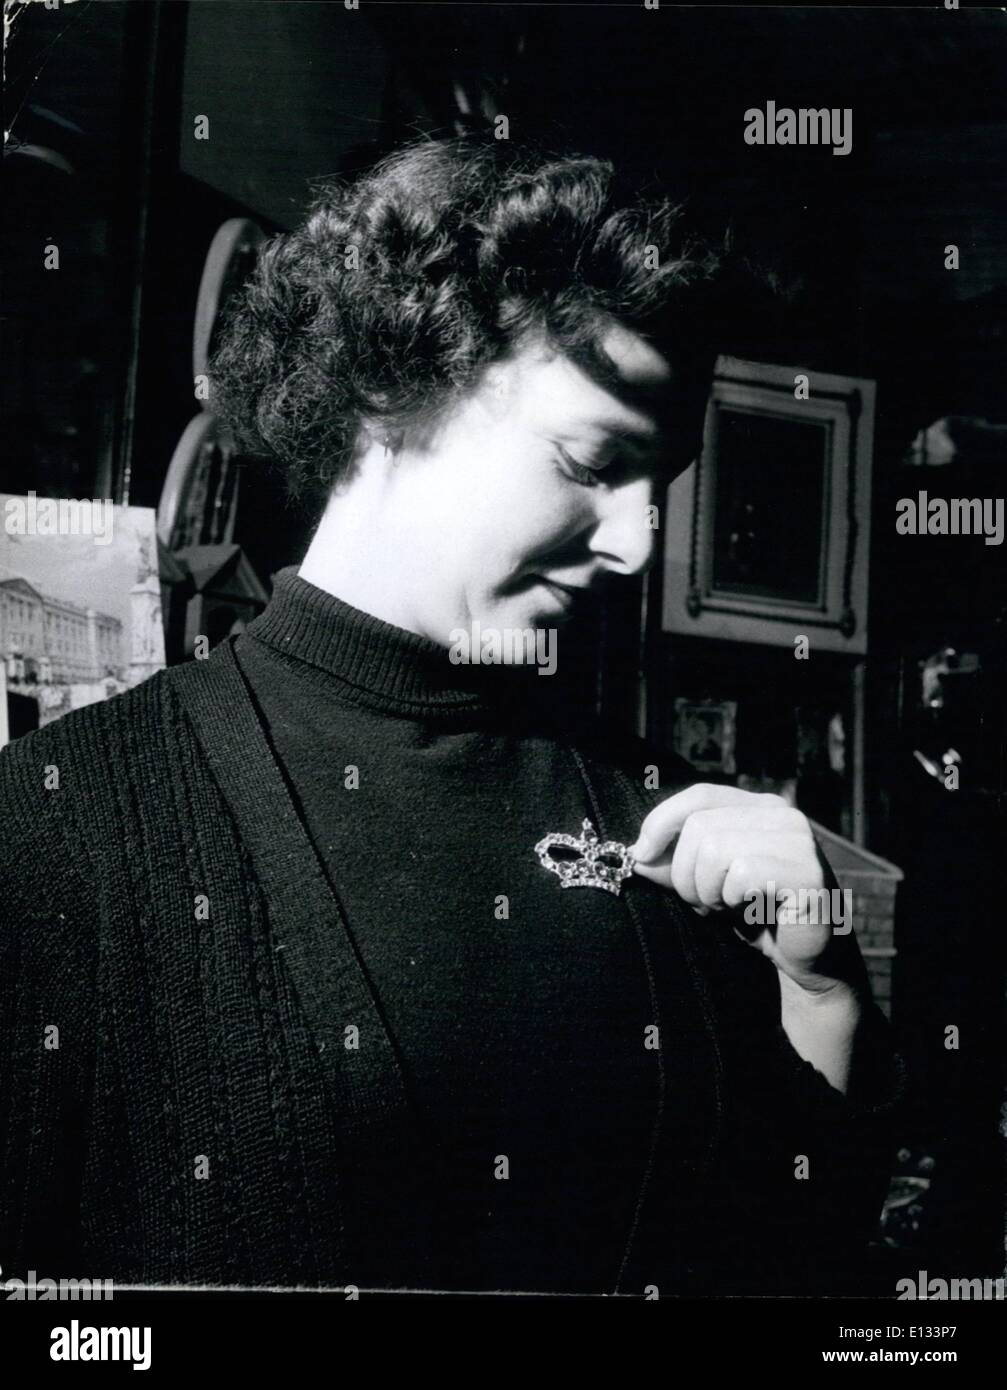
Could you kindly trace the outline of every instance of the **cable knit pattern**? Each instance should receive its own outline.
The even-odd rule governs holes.
[[[0,758],[0,792],[5,832],[0,864],[0,1015],[5,1063],[2,1117],[4,1146],[3,1265],[7,1271],[30,1267],[54,1275],[99,1269],[123,1282],[301,1282],[336,1273],[339,1253],[316,1223],[307,1191],[330,1166],[334,1121],[311,1082],[312,1049],[288,979],[276,960],[264,905],[225,804],[205,768],[165,674],[106,704],[87,707],[11,745]],[[210,897],[210,922],[196,921],[196,899]],[[200,1154],[210,1161],[208,1180],[192,1180]],[[45,768],[58,768],[59,789],[44,790]],[[59,1027],[58,1049],[46,1050],[44,1028]],[[290,1076],[294,1059],[302,1075],[299,1095]]]

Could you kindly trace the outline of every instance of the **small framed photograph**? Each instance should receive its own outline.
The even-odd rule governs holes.
[[[867,633],[867,561],[870,539],[870,501],[874,382],[724,357],[720,358],[707,412],[702,457],[669,489],[663,625],[669,631],[724,640],[789,645],[802,633],[817,647],[863,655]]]
[[[675,751],[699,771],[733,776],[736,772],[735,754],[736,702],[696,701],[680,698],[674,701],[673,744]]]

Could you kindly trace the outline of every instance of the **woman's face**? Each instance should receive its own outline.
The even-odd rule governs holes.
[[[698,444],[703,404],[693,401],[688,422],[674,411],[675,381],[670,363],[641,337],[613,323],[602,346],[619,373],[618,395],[597,383],[569,360],[531,345],[488,368],[480,382],[424,440],[407,433],[398,454],[386,464],[380,489],[375,542],[391,569],[384,582],[398,593],[400,624],[442,644],[450,644],[452,630],[552,628],[567,621],[587,594],[614,576],[638,575],[650,565],[658,535],[653,506],[663,507],[666,483],[691,462]]]

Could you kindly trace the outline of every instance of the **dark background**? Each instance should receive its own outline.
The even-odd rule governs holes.
[[[1007,467],[1004,326],[1007,291],[1007,29],[1002,11],[926,9],[541,5],[384,5],[214,0],[82,0],[53,10],[31,3],[14,14],[6,77],[7,195],[3,224],[5,348],[2,381],[5,446],[0,488],[156,505],[174,445],[196,410],[191,371],[192,314],[207,245],[225,217],[251,216],[269,233],[295,224],[318,177],[355,172],[410,134],[449,132],[502,110],[512,130],[613,158],[656,187],[689,196],[696,215],[717,231],[729,218],[741,243],[795,285],[792,297],[723,347],[737,356],[871,378],[878,383],[867,678],[866,844],[905,870],[898,897],[893,1016],[915,1080],[904,1132],[907,1170],[931,1175],[918,1231],[903,1233],[905,1266],[970,1277],[1002,1271],[1004,942],[1002,877],[1003,829],[1004,596],[1002,551],[971,538],[894,537],[894,500],[927,487],[933,495],[998,497]],[[655,630],[639,650],[639,589],[606,615],[597,687],[611,717],[632,721],[645,675],[652,733],[675,695],[738,701],[738,771],[773,784],[799,771],[798,726],[848,710],[849,670],[840,656],[796,664],[789,650],[669,638]],[[310,521],[283,506],[281,480],[245,467],[236,536],[262,579],[303,551]],[[747,147],[742,138],[744,109],[777,105],[853,108],[853,150]],[[978,672],[947,677],[942,709],[921,705],[919,662],[945,647],[979,655]],[[940,470],[906,463],[918,431],[949,416],[957,455]],[[849,791],[809,769],[802,793],[816,816],[840,829]],[[962,788],[949,794],[912,755],[953,747],[962,755]],[[42,271],[42,247],[60,246],[60,274]],[[944,270],[944,245],[960,246],[961,269]],[[944,1050],[946,1025],[962,1029],[960,1051]],[[209,116],[211,139],[193,139],[194,118]]]

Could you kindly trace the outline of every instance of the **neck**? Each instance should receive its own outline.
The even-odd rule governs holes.
[[[416,619],[409,600],[411,585],[402,583],[403,546],[387,535],[380,519],[384,513],[381,504],[387,486],[385,450],[373,445],[356,463],[353,478],[345,486],[334,490],[298,571],[300,577],[360,611],[417,635],[427,636]]]

